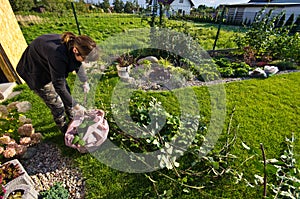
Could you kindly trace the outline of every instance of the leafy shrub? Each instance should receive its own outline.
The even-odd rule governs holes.
[[[179,76],[181,75],[187,80],[192,80],[194,76],[191,71],[183,69],[184,68],[176,67],[172,67],[171,70],[172,72],[179,75]]]
[[[240,49],[246,53],[246,54],[250,52],[255,56],[255,59],[259,59],[263,61],[270,61],[270,59],[274,58],[286,60],[290,60],[298,62],[300,61],[299,53],[300,41],[300,37],[298,33],[293,35],[289,33],[294,25],[286,26],[278,26],[278,22],[282,17],[284,13],[273,15],[273,10],[271,10],[267,13],[264,13],[266,9],[262,9],[256,16],[252,25],[250,29],[243,35],[236,38],[235,41]]]
[[[276,34],[281,35],[280,33],[281,29],[275,27],[275,22],[279,18],[280,18],[282,14],[271,17],[272,11],[263,15],[266,9],[262,9],[256,16],[252,25],[248,32],[243,36],[237,38],[236,41],[238,46],[242,49],[245,47],[249,46],[253,49],[254,49],[257,56],[260,56],[265,55],[269,53],[270,41],[271,37],[275,36]]]
[[[277,66],[280,71],[287,70],[293,70],[297,69],[297,65],[293,62],[280,60],[277,60],[270,62],[270,65],[274,65]]]
[[[234,63],[232,64],[232,68],[236,69],[235,70],[234,75],[236,77],[243,77],[248,76],[249,71],[252,69],[249,65],[244,62],[239,62],[241,63]]]
[[[223,68],[221,67],[225,68],[223,67],[229,67],[230,65],[230,60],[226,58],[221,58],[216,60],[215,61],[215,65],[216,63],[219,67]]]
[[[69,195],[69,193],[67,189],[63,187],[61,183],[55,183],[49,190],[41,192],[39,198],[44,199],[68,199]]]
[[[219,68],[219,70],[221,74],[222,77],[233,77],[234,75],[234,69],[233,69],[230,67],[226,67],[222,68]]]
[[[249,75],[249,70],[246,68],[237,68],[235,71],[234,75],[236,76],[234,77],[245,77]]]
[[[139,133],[143,136],[140,138],[136,138],[133,136],[124,135],[119,129],[115,129],[113,134],[110,139],[117,143],[121,143],[127,150],[134,151],[139,150],[137,151],[142,152],[156,150],[163,146],[165,142],[170,141],[175,134],[177,134],[181,126],[180,121],[178,116],[172,115],[167,112],[162,108],[162,104],[156,98],[146,99],[141,100],[137,97],[135,97],[130,101],[129,110],[115,110],[115,114],[118,114],[118,118],[125,118],[118,122],[123,126],[127,125],[128,127],[133,124],[137,127],[133,129],[129,128],[127,133],[133,135]],[[150,132],[157,130],[162,122],[166,119],[166,123],[160,131],[154,136],[148,137]],[[149,124],[154,122],[159,126],[155,127]],[[127,115],[130,115],[133,121],[131,122]],[[111,129],[118,128],[111,124]],[[150,125],[150,130],[144,127]],[[155,118],[155,119],[150,117],[158,117],[159,119]]]
[[[285,149],[278,159],[273,158],[264,160],[264,177],[257,174],[254,175],[255,179],[253,183],[249,181],[241,175],[239,180],[243,180],[248,186],[255,189],[263,184],[265,185],[265,189],[264,198],[266,198],[267,194],[267,187],[269,187],[272,192],[270,192],[270,195],[275,196],[271,198],[294,199],[300,197],[300,192],[299,188],[300,184],[300,173],[299,166],[297,166],[297,163],[294,150],[295,144],[295,138],[293,133],[291,138],[286,137],[283,144]],[[270,180],[267,183],[267,179],[271,178],[276,178],[275,182]],[[261,151],[264,151],[263,146]],[[263,178],[267,176],[269,178]],[[243,145],[247,148],[248,146]],[[247,149],[250,150],[250,148]]]
[[[216,65],[217,63],[218,69],[222,77],[243,77],[248,76],[248,74],[251,69],[251,68],[247,63],[243,62],[232,62],[228,59],[224,58],[220,58],[220,59],[215,60]]]
[[[294,141],[295,139],[293,134],[291,138],[286,138],[285,142],[286,148],[281,156],[279,160],[275,159],[269,160],[271,164],[276,170],[276,183],[270,185],[273,192],[277,197],[278,198],[299,198],[300,196],[300,188],[299,190],[300,182],[300,171],[298,166],[297,168],[297,164],[294,151],[294,147],[295,145]]]

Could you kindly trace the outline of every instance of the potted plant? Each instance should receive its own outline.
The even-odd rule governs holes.
[[[128,53],[125,53],[116,58],[116,61],[117,65],[116,65],[118,73],[118,76],[123,79],[128,79],[129,77],[130,69],[135,62],[135,60],[133,56]]]

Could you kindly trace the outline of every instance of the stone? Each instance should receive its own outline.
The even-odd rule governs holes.
[[[151,62],[152,63],[158,63],[159,60],[154,56],[149,56],[142,58],[137,61],[138,64],[144,64],[142,63],[146,60]]]
[[[34,147],[30,147],[26,149],[28,150],[19,158],[24,159],[30,159],[31,158],[37,153],[37,149]]]

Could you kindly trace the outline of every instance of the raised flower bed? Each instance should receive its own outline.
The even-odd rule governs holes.
[[[4,192],[4,196],[0,196],[4,199],[6,199],[12,197],[14,195],[22,196],[22,198],[31,199],[37,199],[38,197],[38,192],[34,190],[34,183],[23,167],[21,163],[16,159],[6,162],[0,166],[0,171],[2,183],[2,192]]]

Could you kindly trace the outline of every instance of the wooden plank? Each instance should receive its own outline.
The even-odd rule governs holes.
[[[1,68],[4,73],[9,81],[15,81],[19,79],[19,77],[15,76],[15,69],[27,45],[26,41],[20,28],[13,11],[10,4],[8,0],[0,0],[0,22],[1,26],[0,30],[1,58],[1,62],[6,64],[1,64]]]

